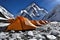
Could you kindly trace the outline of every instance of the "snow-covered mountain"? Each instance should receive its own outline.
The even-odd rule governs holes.
[[[14,15],[13,15],[7,11],[4,7],[0,6],[0,27],[5,27],[3,29],[1,28],[0,30],[2,30],[6,28],[6,26],[10,24],[8,21],[8,19],[14,19]]]
[[[26,8],[27,9],[21,10],[20,14],[19,12],[20,16],[22,16],[26,17],[31,20],[42,20],[47,13],[48,15],[48,12],[42,8],[40,8],[37,4],[33,3]]]
[[[46,15],[44,19],[46,20],[53,21],[60,21],[60,5],[56,5],[58,6],[54,7],[52,11]]]
[[[0,17],[7,18],[5,19],[10,19],[14,18],[14,15],[13,15],[7,11],[4,7],[0,6]]]

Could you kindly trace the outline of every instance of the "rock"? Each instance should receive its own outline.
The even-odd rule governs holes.
[[[28,31],[28,35],[33,36],[34,36],[33,31]]]
[[[13,33],[16,31],[12,30],[10,31]]]
[[[57,40],[60,40],[60,34],[58,35],[57,36]]]
[[[57,38],[53,35],[47,35],[47,38],[51,40],[55,40]]]
[[[0,40],[2,40],[1,38]]]
[[[3,38],[7,38],[9,36],[5,36],[7,35],[3,32],[0,33],[0,38],[3,39]]]
[[[9,34],[9,32],[5,32],[5,34]]]
[[[36,39],[28,39],[31,40],[38,40]]]
[[[52,30],[51,35],[55,35],[56,36],[60,34],[59,31],[55,30]]]
[[[35,39],[39,39],[43,36],[39,34],[38,34],[34,36],[37,38]]]
[[[38,40],[42,40],[44,39],[40,39]]]
[[[16,35],[14,34],[12,34],[12,38],[16,38]]]
[[[59,22],[54,21],[56,22],[50,22],[50,24],[55,24],[55,25]]]
[[[16,37],[17,38],[21,38],[19,33],[15,33]]]
[[[15,38],[9,38],[9,40],[15,40]]]

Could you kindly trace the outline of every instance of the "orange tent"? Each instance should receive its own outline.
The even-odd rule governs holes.
[[[40,25],[45,24],[48,22],[44,21],[39,20],[41,21],[33,20],[28,20],[27,18],[20,16],[19,16],[15,19],[10,19],[9,21],[11,24],[7,27],[6,31],[13,30],[18,30],[16,31],[21,30],[28,30],[35,29],[37,26],[36,25],[42,26]]]
[[[6,31],[11,30],[24,30],[35,29],[37,27],[31,23],[28,19],[21,16],[19,17],[18,17],[13,21],[15,22],[13,22],[7,27]],[[27,22],[26,23],[26,21],[27,21]],[[27,23],[28,23],[28,24],[27,25]],[[29,25],[29,23],[30,23],[30,24]]]

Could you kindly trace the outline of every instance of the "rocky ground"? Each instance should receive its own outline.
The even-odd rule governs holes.
[[[37,30],[24,31],[25,32],[20,31],[16,32],[12,30],[9,32],[0,32],[0,40],[60,40],[60,22],[50,22],[50,23],[37,28],[35,29]]]

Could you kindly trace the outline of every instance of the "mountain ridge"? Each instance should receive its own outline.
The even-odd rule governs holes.
[[[26,17],[27,16],[28,20],[30,16],[30,20],[42,20],[45,15],[48,14],[48,12],[42,8],[39,7],[36,3],[33,3],[27,7],[26,7],[26,9],[23,10],[21,10],[21,12],[19,14],[20,14],[20,16],[23,16]],[[28,15],[28,16],[27,15]]]
[[[14,15],[13,15],[4,8],[5,7],[0,6],[0,14],[4,15],[7,19],[14,18]]]

